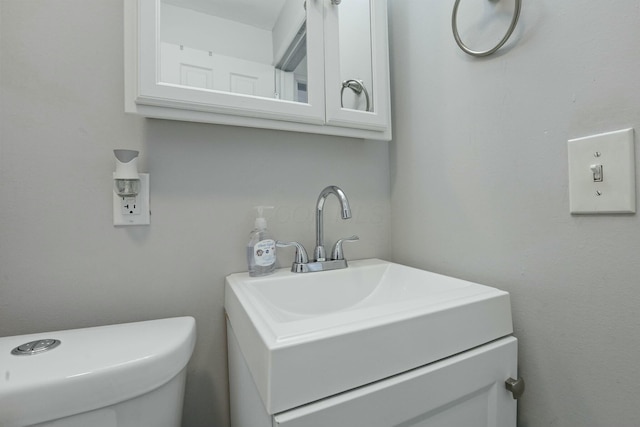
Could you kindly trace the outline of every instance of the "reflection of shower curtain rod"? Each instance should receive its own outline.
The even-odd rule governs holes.
[[[294,71],[306,55],[306,22],[303,22],[302,26],[295,36],[280,60],[277,63],[275,68],[288,72]]]

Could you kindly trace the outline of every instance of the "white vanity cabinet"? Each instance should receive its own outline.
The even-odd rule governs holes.
[[[389,427],[394,426],[413,427],[516,427],[516,402],[504,387],[504,379],[515,375],[517,343],[515,338],[510,337],[421,368],[317,402],[273,416],[273,426],[292,427],[315,427],[322,426],[345,427]]]
[[[517,377],[517,338],[506,337],[434,363],[358,388],[276,414],[268,414],[253,383],[251,375],[235,340],[233,331],[228,328],[232,427],[324,427],[390,427],[394,426],[413,427],[516,427],[517,402],[505,387],[505,379]]]
[[[266,277],[250,277],[247,272],[227,275],[225,288],[231,421],[232,427],[516,427],[516,400],[524,391],[524,383],[517,375],[517,340],[514,336],[509,294],[502,290],[378,259],[350,260],[348,268],[314,273],[296,273],[285,267]]]
[[[212,2],[211,10],[203,10],[203,3],[190,0],[124,0],[125,18],[125,111],[149,117],[383,140],[391,140],[387,20],[387,0],[276,0],[269,2],[256,0],[251,9],[240,13],[236,10],[239,3],[233,0]],[[232,20],[234,12],[239,22]]]

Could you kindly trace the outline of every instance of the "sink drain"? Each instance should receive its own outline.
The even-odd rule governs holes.
[[[53,349],[61,344],[61,340],[51,339],[40,339],[23,344],[15,348],[11,352],[11,354],[16,355],[30,355],[39,354],[47,351]]]

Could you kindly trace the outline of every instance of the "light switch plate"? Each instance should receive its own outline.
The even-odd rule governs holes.
[[[635,177],[634,129],[626,129],[618,131],[568,140],[569,176],[570,210],[571,214],[632,213],[636,213]],[[598,170],[601,164],[602,181],[598,183],[594,177],[594,171]]]

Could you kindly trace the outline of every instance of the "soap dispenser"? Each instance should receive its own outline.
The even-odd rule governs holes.
[[[247,262],[249,275],[253,277],[271,274],[275,271],[276,263],[276,245],[275,241],[267,229],[267,222],[263,215],[265,209],[273,209],[273,206],[256,206],[257,216],[255,221],[254,228],[251,232],[249,237],[249,241],[247,245]]]

